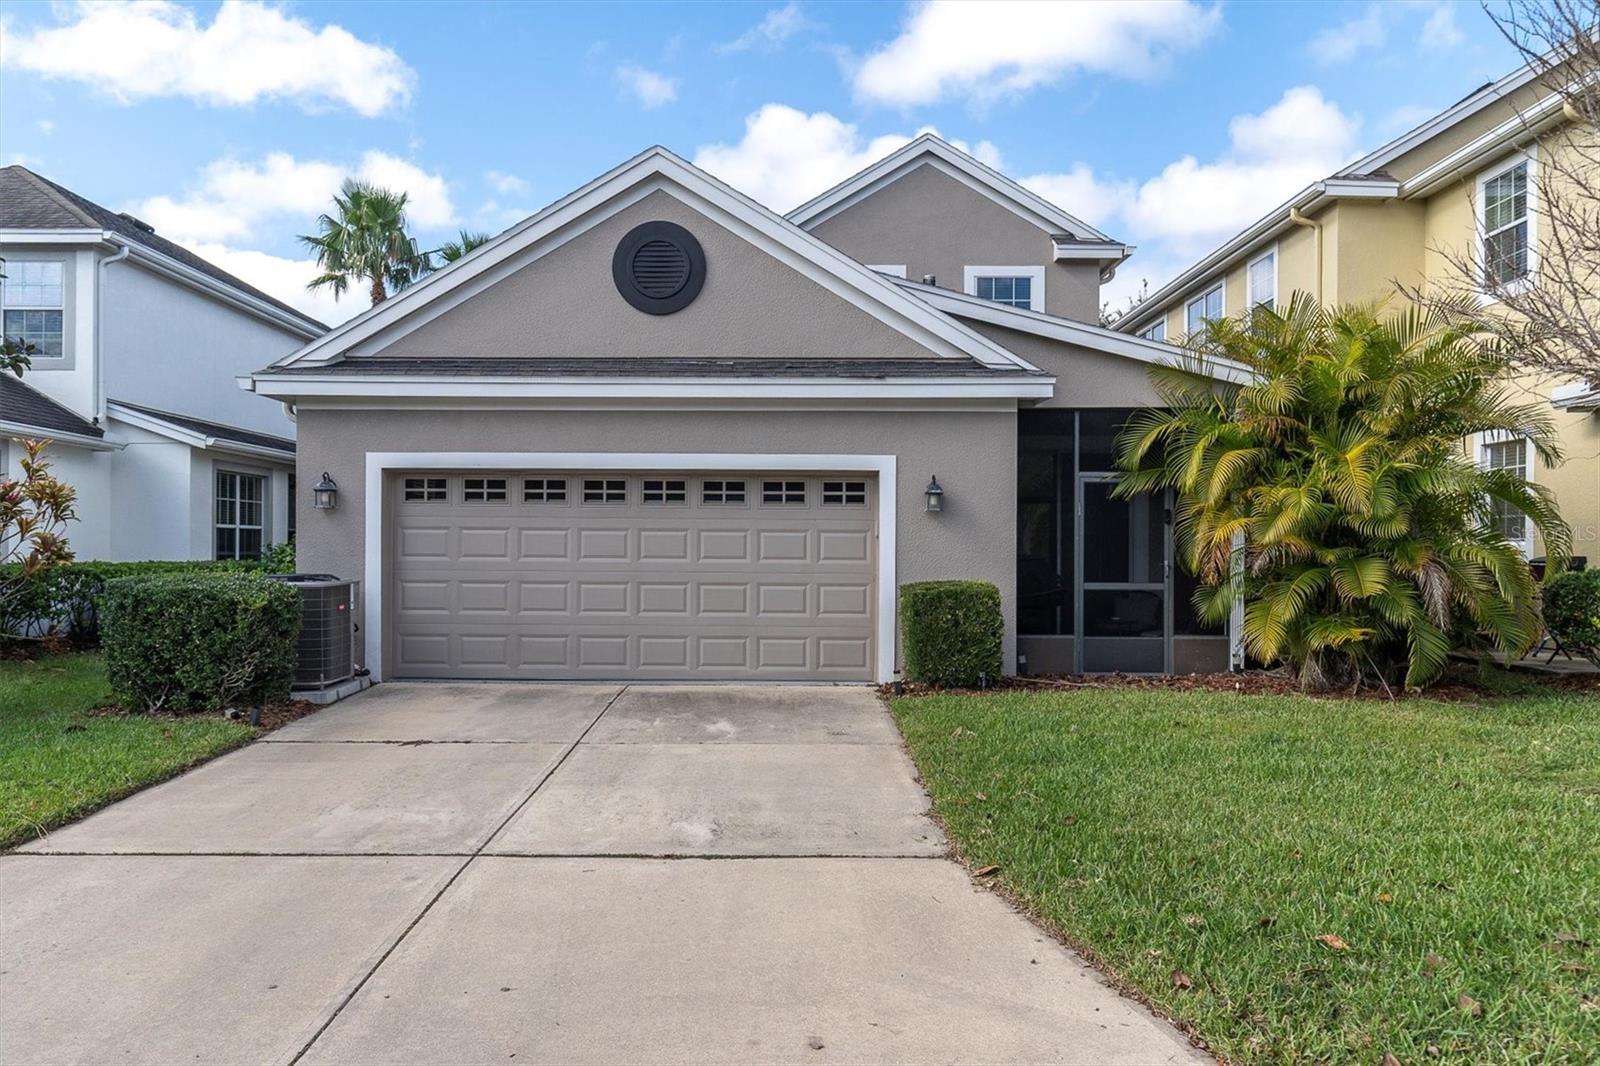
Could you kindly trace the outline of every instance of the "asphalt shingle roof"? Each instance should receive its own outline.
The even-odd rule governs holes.
[[[245,293],[324,331],[328,326],[271,296],[179,245],[156,234],[154,230],[130,216],[111,211],[19,165],[0,167],[0,229],[98,228],[108,230]]]
[[[141,413],[195,433],[225,441],[253,446],[294,452],[296,447],[295,440],[169,412],[139,404],[114,399],[109,402]]]
[[[476,376],[480,375],[527,379],[572,377],[761,378],[785,379],[834,378],[868,379],[1037,376],[1037,372],[1018,367],[989,367],[970,359],[834,358],[795,359],[779,357],[723,358],[667,357],[600,357],[592,358],[360,357],[320,366],[292,364],[262,372],[271,375],[321,375]]]
[[[40,436],[48,436],[52,433],[70,433],[82,436],[99,438],[103,436],[103,429],[35,389],[9,372],[0,371],[0,421],[16,423],[40,430]]]

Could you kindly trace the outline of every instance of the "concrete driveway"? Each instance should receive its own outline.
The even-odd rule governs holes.
[[[1088,968],[943,857],[946,849],[890,719],[871,692],[861,688],[385,684],[0,859],[0,1062],[232,1063],[825,1062],[881,1061],[1155,1063],[1203,1061],[1173,1029],[1107,988]]]

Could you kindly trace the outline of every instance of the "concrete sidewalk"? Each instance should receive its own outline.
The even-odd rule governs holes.
[[[0,859],[0,1062],[829,1062],[885,1061],[1151,1063],[1204,1061],[1173,1028],[1107,988],[1091,970],[952,864],[888,715],[870,691],[858,688],[385,684]]]

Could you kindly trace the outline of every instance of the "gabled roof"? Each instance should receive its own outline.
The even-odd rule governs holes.
[[[1103,242],[1122,246],[1102,232],[932,133],[925,133],[851,177],[788,213],[787,218],[807,230],[858,202],[919,166],[934,165],[1053,236],[1071,241]]]
[[[255,453],[276,453],[282,457],[293,457],[297,443],[292,439],[160,410],[143,405],[113,399],[107,401],[109,416],[196,447]]]
[[[1037,369],[973,330],[941,314],[881,276],[666,149],[655,146],[629,160],[520,223],[463,258],[342,325],[253,376],[258,384],[289,366],[338,363],[350,349],[395,328],[424,319],[431,304],[436,311],[497,280],[504,269],[518,269],[548,249],[539,245],[558,231],[563,239],[599,223],[652,190],[667,191],[781,258],[793,268],[929,350],[933,356],[1004,368]]]
[[[0,230],[99,229],[154,252],[297,319],[316,332],[327,330],[326,325],[255,287],[179,245],[158,235],[153,228],[128,214],[114,212],[19,165],[0,167]]]
[[[1004,304],[906,279],[895,279],[896,283],[948,314],[1076,345],[1099,352],[1157,365],[1182,365],[1219,380],[1240,383],[1251,381],[1255,375],[1246,365],[1231,360],[1209,357],[1201,363],[1187,349],[1166,343],[1128,335],[1103,327]]]
[[[37,390],[9,372],[0,371],[0,436],[24,436],[81,438],[86,442],[97,442],[105,436],[102,428]]]

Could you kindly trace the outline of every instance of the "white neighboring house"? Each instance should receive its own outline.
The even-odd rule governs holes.
[[[29,341],[37,350],[22,380],[0,372],[0,470],[19,475],[20,437],[48,437],[54,471],[77,488],[79,521],[68,527],[69,542],[78,558],[112,560],[247,558],[294,536],[295,426],[281,405],[238,390],[234,379],[282,357],[325,332],[327,327],[160,236],[137,218],[108,210],[18,165],[0,169],[0,313],[5,337]]]

